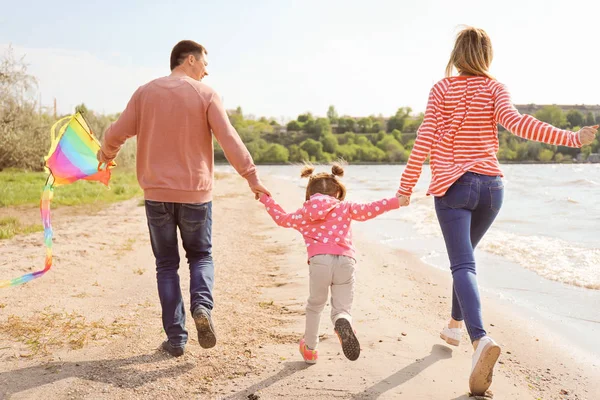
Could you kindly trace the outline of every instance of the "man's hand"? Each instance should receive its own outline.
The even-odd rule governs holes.
[[[109,164],[112,160],[105,157],[104,154],[100,148],[97,153],[97,159],[99,163],[102,163]]]
[[[250,188],[255,195],[255,199],[258,200],[261,194],[264,194],[268,196],[271,196],[271,194],[267,188],[259,181],[255,184],[250,186]]]
[[[407,206],[410,204],[410,197],[402,195],[398,193],[395,195],[398,197],[400,206],[402,207]]]
[[[595,126],[590,126],[581,128],[578,132],[580,140],[582,143],[582,145],[587,145],[592,144],[598,131],[598,125],[593,125]]]

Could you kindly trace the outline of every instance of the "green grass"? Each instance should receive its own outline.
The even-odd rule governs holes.
[[[13,217],[6,217],[4,218],[0,218],[0,239],[8,239],[18,234],[26,234],[36,232],[43,231],[43,227],[41,224],[31,225],[25,225],[21,224],[17,218]]]
[[[134,171],[126,169],[117,170],[113,172],[109,188],[98,182],[78,181],[69,185],[55,187],[54,194],[51,207],[90,205],[99,206],[129,199],[142,193],[137,181]],[[38,207],[42,191],[48,175],[42,172],[29,172],[13,169],[0,171],[0,208],[20,206],[29,207],[27,206]],[[32,225],[23,223],[18,217],[9,216],[4,218],[0,217],[0,240],[11,238],[16,235],[44,231],[41,224]]]
[[[134,171],[115,169],[110,184],[110,189],[98,182],[78,181],[69,185],[55,187],[52,206],[68,205],[67,206],[97,203],[110,203],[129,199],[142,193],[137,181]],[[0,173],[0,207],[38,205],[45,182],[48,174],[41,172],[28,172],[16,170],[5,170]]]

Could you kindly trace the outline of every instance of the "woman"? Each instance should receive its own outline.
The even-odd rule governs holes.
[[[464,321],[474,349],[472,368],[469,383],[473,395],[483,395],[491,384],[494,366],[500,354],[500,346],[486,334],[483,326],[480,300],[476,278],[474,250],[498,214],[503,202],[503,177],[496,155],[499,148],[497,127],[498,123],[514,134],[523,138],[560,146],[579,147],[593,142],[598,126],[583,128],[577,133],[559,129],[527,115],[522,115],[513,107],[508,90],[488,73],[493,55],[491,41],[482,29],[467,27],[458,34],[446,71],[446,78],[437,83],[431,90],[425,116],[406,167],[403,173],[398,194],[405,197],[400,201],[408,203],[414,186],[418,182],[424,160],[429,154],[432,178],[427,194],[435,197],[435,207],[449,257],[453,279],[452,314],[449,322],[440,335],[449,344],[458,345],[462,334],[460,325]],[[452,76],[454,67],[459,72],[459,76]]]

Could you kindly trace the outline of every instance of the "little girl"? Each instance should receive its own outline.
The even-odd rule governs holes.
[[[371,219],[383,213],[400,207],[398,198],[394,197],[371,203],[362,204],[345,201],[346,189],[337,177],[343,176],[344,170],[338,163],[332,166],[332,174],[324,173],[313,175],[314,167],[305,165],[300,176],[309,178],[304,206],[296,211],[288,214],[269,196],[261,195],[260,199],[275,222],[280,226],[296,229],[303,235],[308,253],[310,284],[310,293],[306,308],[306,320],[305,333],[299,344],[300,352],[306,363],[315,364],[319,355],[317,349],[320,318],[327,300],[329,290],[331,286],[331,318],[345,356],[353,361],[359,358],[360,346],[351,324],[351,308],[353,300],[355,277],[355,251],[352,244],[351,222]]]

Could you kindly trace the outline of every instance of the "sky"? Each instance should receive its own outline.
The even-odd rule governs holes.
[[[83,101],[89,109],[104,113],[121,112],[136,89],[151,80],[169,74],[169,52],[180,39],[193,39],[208,49],[209,75],[202,81],[218,91],[228,109],[241,106],[245,115],[264,116],[287,120],[305,112],[325,116],[328,106],[333,104],[340,115],[363,116],[374,114],[392,115],[400,107],[409,106],[416,112],[424,111],[430,87],[442,78],[457,33],[463,24],[486,29],[492,40],[495,55],[490,72],[508,87],[516,104],[600,104],[600,83],[597,72],[600,67],[600,2],[588,0],[507,0],[499,1],[397,0],[340,0],[170,1],[106,0],[96,3],[81,1],[28,1],[26,7],[19,1],[0,0],[0,56],[9,46],[28,63],[28,71],[38,79],[38,94],[44,106],[50,106],[56,97],[59,113],[67,113]]]

